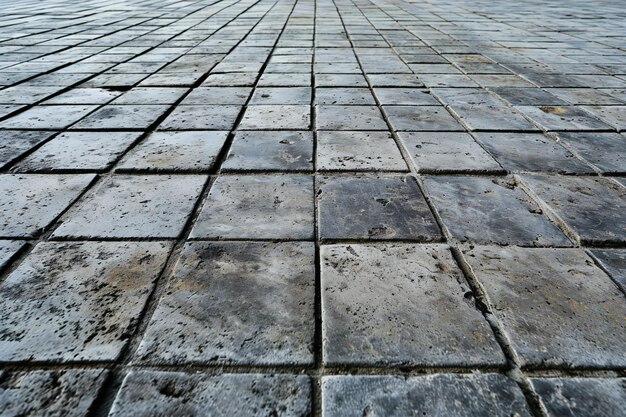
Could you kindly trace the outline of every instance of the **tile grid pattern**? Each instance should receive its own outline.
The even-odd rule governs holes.
[[[71,26],[9,38],[0,44],[0,135],[2,146],[3,229],[0,261],[3,334],[0,345],[0,409],[7,413],[37,413],[37,407],[57,407],[63,415],[200,414],[209,409],[221,415],[392,415],[444,408],[447,413],[550,416],[562,413],[561,395],[595,406],[594,412],[617,416],[624,397],[624,253],[625,185],[622,129],[625,85],[620,38],[543,30],[536,36],[522,4],[512,18],[496,6],[476,2],[473,11],[443,2],[367,1],[262,1],[248,1],[135,4],[93,2],[94,14],[76,5]],[[6,31],[32,9],[55,15],[58,2],[17,7],[6,12]],[[58,398],[55,403],[19,410],[29,391]],[[197,132],[180,142],[151,144],[149,138],[180,132]],[[193,92],[213,88],[201,105],[187,104]],[[116,131],[136,133],[114,145],[105,139]],[[102,132],[103,141],[88,144],[80,133]],[[146,86],[150,91],[119,105],[114,102]],[[63,395],[74,388],[81,392],[78,406]],[[251,146],[259,146],[260,161],[243,152]],[[277,136],[254,144],[267,131]],[[84,38],[72,25],[86,25]],[[477,402],[461,411],[455,403]],[[115,38],[117,32],[138,39]]]

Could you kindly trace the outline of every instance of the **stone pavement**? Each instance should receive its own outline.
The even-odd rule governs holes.
[[[626,405],[626,135],[626,12],[619,1],[304,0],[0,0],[0,416],[274,416],[355,417],[410,416],[625,417]]]

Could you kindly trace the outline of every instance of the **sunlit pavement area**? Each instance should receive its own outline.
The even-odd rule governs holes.
[[[626,11],[620,1],[286,0],[0,0],[0,416],[117,416],[330,417],[438,416],[443,417],[626,417],[626,135]]]

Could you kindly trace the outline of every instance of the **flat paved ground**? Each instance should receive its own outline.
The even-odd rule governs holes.
[[[5,416],[259,416],[372,417],[377,416],[626,417],[626,135],[626,12],[619,1],[296,0],[0,0],[0,415]]]

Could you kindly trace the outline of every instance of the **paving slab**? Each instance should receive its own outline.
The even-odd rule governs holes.
[[[392,128],[396,131],[464,131],[464,129],[444,107],[440,106],[384,106],[383,109],[388,118]]]
[[[402,175],[398,176],[330,176],[318,177],[319,184],[317,189],[319,237],[324,240],[332,239],[395,240],[438,241],[441,237],[439,228],[414,177]]]
[[[5,174],[0,176],[0,220],[1,228],[0,237],[36,237],[43,231],[68,207],[75,201],[94,179],[94,175],[88,174],[79,175]]]
[[[0,296],[5,307],[0,315],[3,331],[0,337],[0,356],[3,362],[46,361],[58,362],[79,361],[113,361],[118,357],[136,326],[138,318],[142,311],[153,286],[166,260],[171,245],[159,242],[46,242],[38,245],[18,267],[0,284]]]
[[[510,244],[528,246],[571,246],[571,242],[543,213],[539,206],[509,178],[453,176],[430,176],[424,179],[427,192],[450,234],[459,241],[487,244]]]
[[[311,383],[306,375],[225,374],[216,376],[190,373],[139,370],[130,372],[125,379],[112,407],[109,417],[126,416],[130,414],[167,416],[168,415],[209,415],[217,417],[305,416],[311,414]]]
[[[0,131],[0,169],[8,166],[20,157],[41,143],[45,141],[54,135],[54,132],[38,131],[17,131],[7,130],[5,131]]]
[[[117,166],[119,171],[146,171],[207,172],[212,169],[221,150],[228,136],[228,132],[222,131],[174,131],[166,132],[160,131],[152,134],[129,152]]]
[[[313,179],[310,175],[286,175],[220,176],[213,185],[191,233],[191,238],[204,239],[290,239],[307,240],[313,238]]]
[[[511,380],[502,375],[492,374],[458,375],[442,374],[413,377],[385,376],[330,376],[322,379],[322,409],[325,416],[330,417],[390,416],[424,415],[441,417],[454,415],[459,417],[482,416],[505,417],[513,416],[528,417],[532,415],[520,388]]]
[[[240,112],[241,107],[236,105],[182,105],[176,107],[167,117],[159,127],[160,130],[230,130],[234,125],[236,119]]]
[[[221,167],[225,172],[232,171],[313,171],[313,136],[311,132],[305,131],[241,131],[236,134],[226,159]]]
[[[136,132],[67,132],[59,135],[39,148],[15,166],[14,171],[23,172],[37,172],[78,171],[96,172],[107,170],[138,138],[140,134]]]
[[[367,88],[337,87],[330,88],[317,88],[315,91],[315,97],[317,105],[376,105],[376,102],[370,90]]]
[[[443,245],[385,244],[322,245],[321,260],[323,359],[326,364],[397,365],[468,366],[482,364],[503,365],[505,359],[486,320],[474,305],[471,291],[448,248]]]
[[[244,105],[248,99],[249,96],[252,89],[248,87],[203,87],[194,89],[190,92],[180,104],[183,105]]]
[[[623,134],[611,133],[587,132],[557,132],[557,137],[584,159],[600,169],[604,173],[626,173],[626,138]]]
[[[5,120],[0,123],[0,129],[30,129],[53,130],[60,130],[68,127],[98,108],[98,106],[92,105],[60,105],[56,106],[36,106]]]
[[[400,132],[398,135],[416,168],[419,173],[494,173],[503,172],[502,168],[469,134],[453,132]]]
[[[0,270],[4,269],[9,263],[25,246],[25,242],[21,241],[0,241]]]
[[[592,255],[609,274],[618,285],[626,292],[626,249],[595,249],[590,251]]]
[[[319,130],[346,130],[350,131],[359,130],[387,130],[388,128],[380,110],[374,106],[363,106],[359,105],[351,106],[329,105],[320,105],[316,107],[316,128]]]
[[[612,130],[613,128],[579,107],[571,106],[517,106],[516,108],[543,128],[548,131],[585,131]]]
[[[175,238],[181,232],[207,178],[201,175],[183,175],[141,176],[117,175],[109,178],[79,202],[74,209],[68,212],[62,224],[52,235],[56,238],[139,238],[143,237],[162,238]]]
[[[584,244],[607,244],[624,242],[626,238],[626,218],[622,215],[626,209],[626,189],[606,178],[592,177],[576,177],[539,174],[524,174],[519,176],[522,183],[548,207],[549,211],[569,232],[575,239]]]
[[[626,411],[623,406],[626,401],[626,381],[622,378],[531,378],[532,387],[538,394],[550,417],[564,416],[581,417],[626,417]]]
[[[559,249],[547,248],[492,247],[479,246],[462,251],[472,271],[485,289],[494,314],[502,323],[522,366],[530,368],[548,366],[564,368],[575,367],[591,368],[600,367],[622,367],[626,361],[622,351],[626,345],[624,314],[626,299],[609,277],[581,249],[567,248]]]
[[[18,372],[0,372],[1,381],[0,386],[0,413],[7,417],[32,416],[41,415],[52,416],[83,417],[88,416],[107,375],[107,371],[96,369],[73,369],[69,370],[55,370],[51,371],[41,370]]]
[[[96,130],[111,129],[122,130],[145,129],[152,125],[168,109],[168,105],[117,105],[111,104],[104,106],[88,116],[72,127],[75,129],[98,129]]]
[[[395,142],[390,133],[378,131],[359,131],[355,132],[345,131],[320,131],[317,136],[317,153],[316,164],[319,171],[407,171],[407,167]]]
[[[297,130],[306,130],[310,128],[311,118],[311,110],[310,105],[251,105],[247,107],[240,124],[239,128],[243,130],[278,130],[282,129]]]
[[[250,102],[251,105],[310,105],[311,101],[311,88],[307,87],[260,87],[255,89]]]
[[[313,364],[314,308],[314,247],[312,242],[285,242],[278,244],[255,242],[194,242],[187,244],[173,274],[173,280],[156,309],[137,353],[143,362],[156,363],[214,363],[260,365]]]

